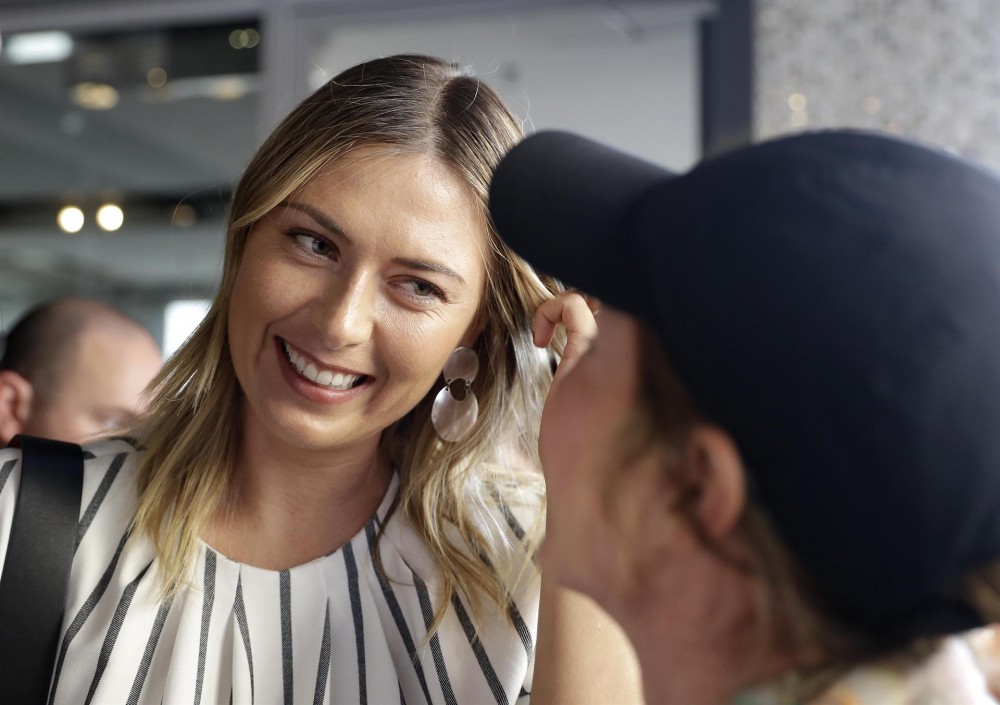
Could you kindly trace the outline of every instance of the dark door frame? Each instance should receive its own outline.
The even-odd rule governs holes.
[[[753,141],[754,42],[753,35],[754,0],[718,0],[718,11],[701,22],[701,147],[703,156],[710,156]]]

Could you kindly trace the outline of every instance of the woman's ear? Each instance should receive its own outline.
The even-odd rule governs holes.
[[[746,504],[746,486],[743,463],[735,444],[730,436],[719,427],[707,424],[699,424],[691,432],[685,445],[685,461],[690,479],[695,488],[694,512],[708,537],[719,539],[729,533],[737,523]]]
[[[5,446],[15,436],[21,432],[30,413],[33,394],[33,390],[31,384],[19,374],[11,370],[2,370],[0,374],[0,446]]]

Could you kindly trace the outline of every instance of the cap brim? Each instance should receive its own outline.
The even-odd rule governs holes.
[[[667,170],[573,134],[551,131],[530,136],[512,150],[498,166],[490,188],[490,211],[499,233],[512,249],[539,270],[616,306],[642,316],[643,296],[634,271],[635,248],[630,246],[631,223],[636,219],[639,204],[656,185],[675,176]]]

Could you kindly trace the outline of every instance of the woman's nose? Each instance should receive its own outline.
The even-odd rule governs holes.
[[[311,312],[311,321],[320,333],[325,346],[332,350],[365,343],[371,338],[374,322],[376,287],[373,277],[362,274],[331,282],[319,299],[314,302]]]

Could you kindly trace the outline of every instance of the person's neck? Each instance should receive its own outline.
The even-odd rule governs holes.
[[[620,606],[617,617],[634,645],[640,661],[645,698],[648,705],[683,703],[687,705],[726,705],[744,688],[776,677],[792,666],[792,659],[773,650],[755,615],[752,578],[720,563],[714,555],[706,554],[703,564],[687,566],[687,570],[702,574],[687,583],[690,589],[674,584],[669,591],[653,583]]]
[[[346,543],[361,529],[378,508],[391,482],[391,469],[378,450],[378,437],[346,448],[320,451],[296,448],[257,433],[245,435],[236,471],[234,502],[212,522],[202,536],[208,544],[234,560],[259,567],[276,570],[287,569],[331,553]]]

